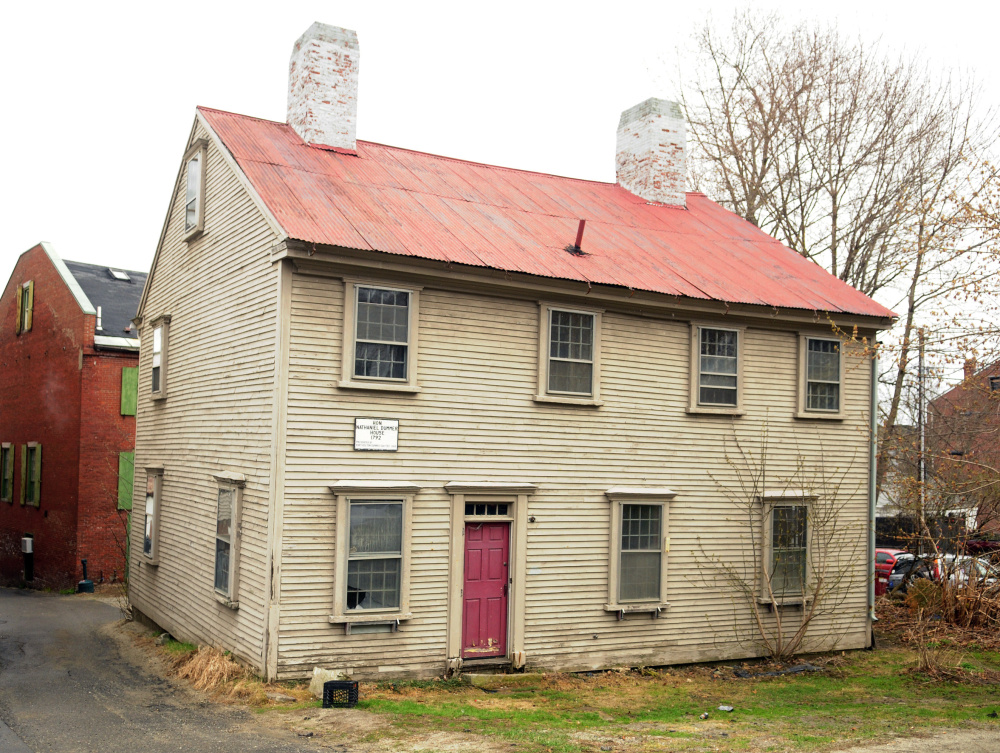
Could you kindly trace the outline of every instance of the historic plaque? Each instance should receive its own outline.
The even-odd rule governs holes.
[[[397,451],[399,421],[395,419],[367,418],[355,418],[355,427],[354,449],[372,451]]]

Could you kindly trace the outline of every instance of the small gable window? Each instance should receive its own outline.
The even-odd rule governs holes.
[[[30,331],[32,327],[33,309],[33,281],[28,281],[18,286],[16,290],[16,324],[15,333],[19,334]]]
[[[188,241],[195,239],[204,231],[205,164],[206,160],[206,140],[200,139],[189,149],[184,158],[184,176],[183,180],[184,200],[183,214],[184,218],[184,239]]]

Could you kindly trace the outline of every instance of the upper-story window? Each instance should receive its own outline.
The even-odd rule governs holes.
[[[22,446],[20,503],[24,505],[38,507],[40,503],[42,466],[41,462],[42,446],[36,442],[30,442]]]
[[[31,330],[33,314],[33,281],[28,281],[19,285],[16,289],[16,334],[20,334]]]
[[[13,490],[14,446],[10,443],[3,443],[0,447],[0,501],[13,502]]]
[[[742,415],[742,377],[743,345],[745,327],[719,327],[708,324],[692,324],[691,376],[691,394],[688,413],[722,413],[730,415]]]
[[[989,388],[991,392],[1000,391],[1000,376],[993,376],[989,378]]]
[[[541,335],[539,347],[539,391],[535,399],[541,401],[599,405],[599,368],[601,312],[571,309],[543,304],[541,308],[542,320],[540,330]]]
[[[184,240],[191,240],[198,236],[204,229],[205,164],[206,160],[206,141],[202,139],[194,144],[184,156],[184,207],[183,211],[184,221]]]
[[[166,398],[167,352],[169,336],[170,316],[161,316],[152,322],[152,330],[150,347],[151,359],[151,371],[150,386],[151,396],[155,399]]]
[[[340,386],[413,392],[419,391],[416,380],[417,333],[419,288],[401,288],[349,280],[345,282],[346,295],[343,376]]]
[[[800,359],[799,408],[798,418],[842,418],[844,414],[844,398],[843,393],[844,369],[843,346],[840,340],[802,335],[800,339]]]

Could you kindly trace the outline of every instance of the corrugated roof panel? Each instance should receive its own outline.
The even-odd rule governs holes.
[[[649,203],[616,185],[488,166],[359,141],[356,156],[305,145],[288,125],[199,108],[290,237],[309,242],[371,250],[547,277],[626,287],[677,296],[789,308],[889,317],[894,314],[702,195],[687,194],[687,209]],[[581,219],[587,220],[582,255],[568,253]]]

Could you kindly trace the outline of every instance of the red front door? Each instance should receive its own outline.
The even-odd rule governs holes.
[[[463,600],[463,627],[462,658],[475,658],[505,657],[507,650],[507,631],[509,522],[484,522],[480,523],[467,523],[465,533],[465,566]]]

